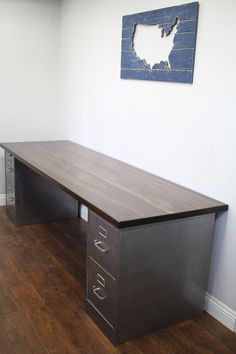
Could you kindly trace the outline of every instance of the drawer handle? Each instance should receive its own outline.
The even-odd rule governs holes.
[[[108,250],[105,245],[104,242],[98,240],[94,240],[95,247],[100,251],[103,253],[106,253]]]
[[[11,168],[7,168],[6,171],[8,173],[12,172],[13,170],[12,166]]]
[[[7,197],[7,201],[11,202],[9,201],[14,201],[15,200],[14,196],[9,196]]]
[[[96,297],[100,300],[103,300],[107,297],[104,295],[100,295],[99,292],[101,290],[103,290],[99,287],[93,287],[93,292]]]

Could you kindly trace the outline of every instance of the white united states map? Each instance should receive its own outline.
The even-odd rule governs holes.
[[[147,64],[152,68],[156,64],[163,62],[167,62],[168,64],[167,68],[171,70],[169,59],[169,55],[173,47],[173,43],[175,35],[176,34],[179,21],[176,18],[176,22],[173,25],[170,31],[166,33],[161,25],[157,24],[153,25],[147,25],[137,24],[136,27],[133,40],[133,46],[136,56],[140,59],[145,60]]]

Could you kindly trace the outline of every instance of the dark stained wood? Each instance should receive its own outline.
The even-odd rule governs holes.
[[[69,141],[51,141],[45,142],[4,143],[0,145],[4,149],[14,154],[16,158],[41,175],[52,181],[94,211],[119,228],[203,214],[227,210],[227,205],[208,197],[129,165]]]
[[[0,354],[75,354],[172,354],[193,353],[206,354],[210,353],[229,354],[236,353],[236,335],[207,314],[190,321],[186,321],[160,332],[133,340],[114,347],[87,315],[85,311],[85,273],[87,224],[79,220],[66,221],[48,224],[15,227],[6,216],[4,207],[0,207]]]

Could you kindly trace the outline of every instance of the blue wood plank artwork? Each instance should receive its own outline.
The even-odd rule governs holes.
[[[194,2],[187,4],[134,14],[123,16],[122,40],[121,51],[121,78],[126,79],[134,79],[171,82],[188,83],[193,83],[194,64],[198,14],[198,2]],[[160,38],[169,36],[171,46],[167,57],[155,63],[149,63],[147,58],[139,57],[135,50],[134,43],[135,32],[138,25],[153,26],[159,29],[158,34]]]

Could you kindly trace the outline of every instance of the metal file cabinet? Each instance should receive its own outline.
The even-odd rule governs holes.
[[[89,228],[87,258],[87,310],[89,314],[113,343],[118,344],[126,340],[161,329],[178,322],[201,314],[203,310],[204,295],[207,284],[215,218],[215,214],[204,215],[121,229],[116,228],[99,216],[90,211],[89,216]]]
[[[15,164],[15,160],[13,155],[7,151],[5,153],[5,174],[6,194],[6,205],[8,214],[14,221],[15,219]]]

